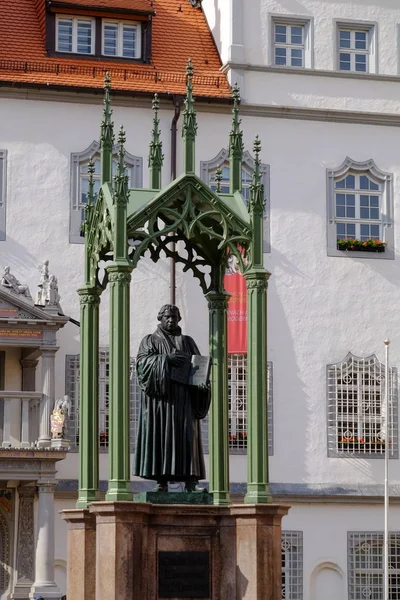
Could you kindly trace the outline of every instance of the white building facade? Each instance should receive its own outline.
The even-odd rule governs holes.
[[[219,51],[228,81],[240,84],[242,128],[244,135],[243,192],[246,197],[252,165],[252,141],[258,132],[262,142],[263,179],[266,197],[265,236],[265,265],[271,273],[268,292],[269,432],[271,490],[275,499],[293,506],[283,521],[283,598],[294,600],[352,600],[382,598],[382,575],[384,451],[390,451],[391,597],[400,599],[400,480],[397,371],[400,366],[400,343],[398,337],[400,213],[399,93],[400,75],[400,8],[394,0],[357,2],[244,0],[203,0],[202,6]],[[0,91],[0,232],[3,263],[33,289],[37,281],[37,266],[49,258],[58,280],[64,313],[79,321],[78,288],[83,282],[83,248],[80,227],[89,160],[98,150],[102,105],[98,93],[3,82]],[[75,409],[68,428],[72,451],[57,466],[58,485],[55,494],[55,580],[65,594],[66,526],[57,512],[75,506],[78,468],[78,432],[79,328],[70,322],[57,333],[55,397],[68,393]],[[155,327],[158,308],[171,299],[170,263],[142,261],[132,275],[131,306],[131,354],[134,359],[141,338]],[[124,125],[127,136],[127,164],[131,187],[148,187],[147,155],[153,116],[150,97],[113,96],[114,126]],[[197,101],[198,130],[196,145],[197,174],[213,183],[217,167],[226,165],[231,108],[224,102]],[[231,443],[230,475],[233,493],[240,499],[246,480],[244,355],[230,357]],[[182,329],[194,337],[203,353],[207,353],[207,306],[196,281],[177,267],[176,302],[183,314]],[[101,480],[107,480],[107,379],[108,293],[101,300],[100,431],[99,435]],[[160,123],[164,145],[163,185],[169,182],[171,174],[170,132],[175,104],[166,98],[161,98]],[[390,414],[383,413],[384,343],[390,337]],[[138,389],[132,376],[131,431],[134,440]],[[180,118],[177,139],[177,174],[181,169]],[[9,599],[9,590],[0,591],[1,600]],[[188,3],[183,10],[199,11]]]

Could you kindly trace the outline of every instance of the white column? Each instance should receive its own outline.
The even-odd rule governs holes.
[[[7,448],[11,447],[11,434],[12,412],[12,400],[9,398],[4,398],[3,401],[4,412],[3,413],[3,438],[2,447]]]
[[[58,598],[62,595],[54,579],[54,496],[55,482],[38,482],[38,505],[37,528],[36,553],[35,562],[35,581],[31,588],[31,592],[30,597],[40,594],[47,598]]]
[[[49,447],[51,442],[50,427],[50,417],[54,406],[55,398],[55,355],[56,349],[44,349],[41,356],[42,362],[42,398],[40,404],[40,421],[38,447]]]

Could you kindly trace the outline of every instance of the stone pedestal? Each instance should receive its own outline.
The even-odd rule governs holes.
[[[62,511],[62,516],[68,523],[67,579],[68,583],[68,596],[76,600],[95,600],[96,596],[95,581],[96,583],[96,523],[95,516],[87,510],[76,509]]]
[[[188,600],[194,598],[214,600],[281,600],[281,520],[289,508],[273,504],[261,505],[235,505],[231,506],[154,504],[134,502],[97,502],[89,505],[89,511],[64,511],[64,517],[69,523],[68,592],[75,600],[157,600],[164,598]],[[97,539],[88,543],[89,515],[92,519],[92,534]],[[95,593],[93,588],[94,568],[96,572]],[[203,589],[203,596],[195,595],[199,589]]]

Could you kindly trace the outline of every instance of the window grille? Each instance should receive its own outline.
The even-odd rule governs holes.
[[[328,365],[327,369],[328,389],[328,456],[384,457],[387,439],[389,444],[389,456],[393,458],[398,456],[398,411],[397,368],[390,368],[389,383],[388,415],[384,414],[384,401],[385,367],[377,359],[375,355],[365,358],[354,357],[350,352],[345,359],[340,363]]]
[[[232,354],[228,356],[228,389],[229,411],[229,443],[230,453],[246,453],[247,449],[247,388],[246,384],[247,370],[247,356],[244,354]],[[267,398],[268,420],[268,451],[271,456],[273,453],[273,428],[272,385],[272,363],[267,362]]]
[[[281,553],[282,557],[282,599],[287,600],[303,600],[303,533],[300,531],[282,531]]]
[[[81,227],[84,217],[84,210],[86,206],[89,181],[89,173],[88,171],[90,158],[94,163],[94,194],[96,199],[100,188],[101,183],[100,168],[100,146],[97,141],[93,141],[91,145],[85,150],[79,153],[73,153],[71,156],[71,205],[70,228],[70,243],[83,243],[83,239],[81,235]],[[125,157],[126,173],[128,176],[128,185],[132,188],[142,188],[143,159],[125,152]],[[117,156],[119,148],[117,144],[113,149],[113,162],[112,164],[113,176],[117,174]]]
[[[127,58],[140,58],[140,24],[131,22],[103,21],[103,35],[102,54],[106,56],[117,56]]]
[[[61,16],[57,18],[56,43],[56,48],[58,52],[85,54],[94,54],[94,20],[75,17],[70,18],[67,16]]]
[[[79,355],[67,355],[66,360],[66,392],[69,396],[71,404],[71,416],[68,422],[68,438],[71,444],[71,450],[77,450],[79,443],[79,380],[80,374],[79,359]],[[109,442],[109,353],[107,348],[99,351],[99,446],[100,450],[107,450]],[[130,438],[131,452],[133,452],[137,433],[139,406],[140,404],[140,388],[136,376],[135,359],[132,358],[130,362]]]
[[[9,528],[7,523],[4,517],[0,514],[0,595],[5,592],[8,588],[9,584],[9,577],[10,575],[8,567],[10,563],[10,549]]]
[[[229,355],[228,360],[229,429],[229,446],[231,454],[241,454],[247,452],[247,431],[246,427],[247,419],[246,388],[246,355]],[[66,355],[66,392],[69,396],[71,404],[71,415],[68,421],[68,438],[71,444],[71,450],[77,450],[79,443],[79,386],[80,366],[79,355]],[[104,450],[108,449],[109,415],[109,355],[108,350],[104,349],[99,352],[99,448]],[[133,452],[137,433],[141,391],[137,380],[135,363],[135,359],[131,357],[130,370],[130,434],[131,452]],[[268,400],[268,447],[269,455],[273,455],[273,438],[272,363],[268,362],[267,366]],[[209,450],[208,434],[209,420],[208,415],[201,423],[202,441],[204,453],[208,454]]]
[[[229,154],[226,149],[222,149],[215,158],[209,161],[201,161],[201,177],[203,181],[209,185],[211,189],[215,192],[217,188],[217,180],[216,182],[217,169],[221,169],[222,178],[220,184],[221,194],[229,194],[230,169],[229,160]],[[264,252],[270,252],[269,203],[269,166],[263,163],[260,165],[261,181],[264,186],[265,209],[264,210]],[[247,207],[250,197],[250,188],[254,166],[254,160],[248,151],[243,153],[242,168],[242,194]]]
[[[348,582],[349,600],[381,600],[383,595],[384,558],[383,560],[384,538],[383,532],[348,532]],[[389,600],[400,600],[400,532],[390,532],[389,537]]]

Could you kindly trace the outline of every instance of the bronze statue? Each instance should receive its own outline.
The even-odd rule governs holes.
[[[158,316],[160,323],[154,333],[146,336],[140,344],[136,364],[138,380],[142,390],[141,405],[134,463],[134,475],[158,481],[154,491],[168,492],[168,482],[185,482],[185,492],[205,491],[199,484],[199,480],[206,478],[201,438],[200,422],[207,414],[210,404],[210,392],[209,385],[195,386],[181,383],[170,377],[174,370],[179,370],[191,355],[201,355],[192,337],[183,335],[178,324],[181,319],[179,309],[172,305],[164,305],[160,310]]]

